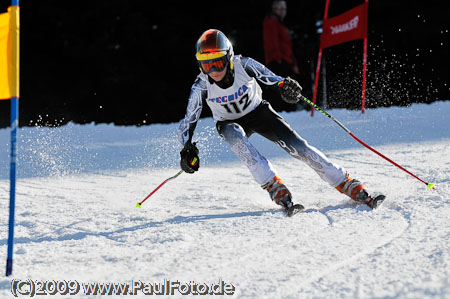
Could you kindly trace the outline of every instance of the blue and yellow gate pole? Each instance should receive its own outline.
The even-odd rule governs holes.
[[[13,255],[15,215],[16,180],[17,145],[17,132],[19,125],[19,73],[20,25],[20,15],[19,0],[12,0],[10,14],[11,46],[12,80],[10,81],[11,97],[11,143],[10,166],[10,198],[9,221],[8,246],[6,270],[6,276],[12,275],[13,261]]]

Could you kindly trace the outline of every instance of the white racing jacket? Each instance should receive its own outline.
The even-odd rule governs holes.
[[[238,56],[233,56],[234,74],[234,80],[233,85],[225,89],[220,88],[217,84],[210,82],[208,75],[201,73],[198,75],[192,87],[188,102],[187,111],[185,117],[180,123],[178,130],[179,136],[179,140],[182,146],[191,139],[197,123],[200,117],[203,106],[203,101],[206,101],[212,112],[215,121],[238,119],[252,111],[262,102],[262,91],[257,81],[266,85],[272,86],[285,78],[276,75],[262,64],[251,58]]]

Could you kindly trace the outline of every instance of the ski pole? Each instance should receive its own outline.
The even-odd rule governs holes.
[[[178,173],[173,176],[168,178],[165,180],[155,189],[145,198],[140,202],[139,201],[136,205],[137,208],[141,208],[142,204],[159,189],[166,183],[171,180],[174,179],[184,172],[183,170],[180,170]],[[193,166],[197,164],[197,158],[195,158],[189,163]]]
[[[435,189],[434,184],[426,182],[406,169],[395,162],[374,149],[362,141],[357,137],[346,127],[340,122],[332,116],[325,111],[320,108],[315,104],[302,95],[301,98],[303,100],[313,107],[313,108],[332,120],[357,141],[365,147],[391,163],[407,173],[426,185],[430,190]]]

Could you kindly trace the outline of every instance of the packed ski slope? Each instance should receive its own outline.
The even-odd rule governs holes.
[[[423,184],[360,145],[330,120],[318,113],[313,119],[304,111],[282,114],[300,134],[375,192],[383,192],[388,198],[377,211],[355,204],[326,184],[306,165],[292,158],[275,145],[255,135],[250,138],[264,155],[269,158],[293,194],[295,200],[306,207],[305,211],[289,219],[252,179],[248,171],[218,138],[212,119],[202,119],[196,131],[201,161],[200,171],[192,175],[184,173],[165,185],[137,210],[136,204],[164,180],[178,172],[179,147],[176,136],[176,124],[135,127],[118,127],[111,125],[68,125],[58,128],[20,128],[14,263],[13,276],[0,278],[0,298],[12,298],[11,283],[13,279],[40,281],[75,281],[79,283],[163,283],[168,280],[187,285],[225,283],[234,286],[234,294],[223,297],[253,298],[450,298],[450,101],[369,110],[363,116],[359,111],[329,110],[331,114],[346,125],[358,137],[426,181],[435,182],[436,190],[431,191]],[[9,129],[0,131],[0,231],[0,261],[6,264],[9,190]],[[82,287],[77,294],[66,298],[91,298]],[[139,290],[135,296],[125,295],[120,297],[147,297]],[[173,298],[188,298],[175,291]]]

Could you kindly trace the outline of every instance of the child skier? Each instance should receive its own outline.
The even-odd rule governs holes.
[[[192,138],[205,101],[211,109],[218,133],[242,162],[247,166],[256,182],[269,193],[270,197],[275,203],[284,207],[290,217],[302,209],[302,205],[293,203],[291,194],[268,160],[260,154],[248,139],[253,133],[257,133],[279,145],[293,157],[306,163],[325,181],[340,192],[346,194],[355,201],[366,204],[374,209],[384,200],[384,196],[373,197],[359,181],[351,178],[343,168],[329,161],[327,157],[295,132],[283,118],[272,109],[271,105],[262,98],[260,82],[279,92],[283,100],[293,104],[299,101],[302,89],[298,82],[288,77],[284,78],[276,75],[263,65],[249,57],[235,56],[231,42],[220,30],[210,29],[202,34],[196,44],[196,58],[201,71],[194,83],[188,101],[187,112],[179,127],[179,136],[182,147],[180,166],[186,173],[193,173],[199,169],[199,152]]]

